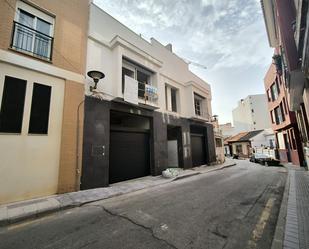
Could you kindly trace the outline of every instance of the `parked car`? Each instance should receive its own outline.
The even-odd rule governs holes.
[[[255,153],[250,157],[250,161],[252,162],[261,164],[267,166],[278,166],[280,165],[280,161],[271,157],[268,155],[256,153]]]

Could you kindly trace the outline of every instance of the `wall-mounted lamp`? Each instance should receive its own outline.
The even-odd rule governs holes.
[[[104,78],[105,77],[104,73],[103,73],[99,71],[91,70],[93,71],[90,71],[86,74],[91,78],[92,78],[95,84],[94,86],[90,86],[90,90],[91,92],[96,89],[97,89],[97,85],[100,79]]]

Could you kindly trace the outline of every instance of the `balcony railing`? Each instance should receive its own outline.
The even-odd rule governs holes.
[[[21,51],[44,60],[51,61],[52,59],[52,55],[53,37],[47,35],[43,33],[17,22],[14,22],[13,29],[11,44],[11,48],[16,50]]]
[[[211,116],[206,110],[205,112],[202,108],[202,111],[201,109],[198,113],[195,109],[194,115],[195,113],[195,117],[203,119],[207,119],[205,120],[209,121],[211,120]]]
[[[150,84],[148,84],[144,82],[136,81],[137,85],[137,99],[138,97],[139,101],[143,101],[146,104],[157,104],[158,95],[157,92],[157,88],[154,86]],[[124,94],[126,83],[125,79],[122,83],[122,91]]]

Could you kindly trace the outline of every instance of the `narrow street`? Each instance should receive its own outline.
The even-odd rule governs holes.
[[[281,167],[267,167],[239,160],[237,166],[179,180],[153,188],[85,205],[81,207],[54,214],[8,227],[0,228],[0,248],[6,249],[75,248],[95,248],[133,249],[183,248],[224,249],[233,248],[237,249],[248,248],[254,248],[265,249],[270,248],[275,228],[287,174],[285,169]]]

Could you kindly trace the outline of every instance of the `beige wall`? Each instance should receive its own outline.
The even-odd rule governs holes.
[[[24,2],[32,4],[42,9],[55,16],[55,21],[53,53],[53,57],[52,64],[58,67],[71,71],[84,74],[86,53],[88,22],[89,4],[89,0],[32,0],[30,1],[24,0]],[[10,6],[4,0],[0,0],[1,7],[0,10],[0,49],[8,49],[10,45],[12,32],[13,22],[15,16],[16,0],[6,0],[9,2]]]
[[[236,146],[241,144],[242,146],[242,155],[248,156],[250,152],[249,150],[248,152],[248,143],[246,142],[241,142],[237,143],[233,143],[232,146],[233,154],[237,154],[236,147]]]
[[[3,203],[26,199],[32,197],[36,197],[53,194],[57,193],[59,167],[63,106],[65,81],[61,79],[34,72],[30,70],[20,68],[4,63],[0,63],[0,104],[1,102],[5,75],[19,78],[27,80],[26,96],[25,101],[22,128],[21,134],[0,134],[0,151],[1,155],[0,172],[0,180],[1,184],[0,193],[0,204]],[[52,87],[48,135],[32,135],[28,134],[28,130],[30,114],[32,94],[32,88],[34,82],[51,86]]]
[[[14,50],[10,48],[13,23],[16,13],[16,0],[0,0],[0,102],[5,75],[26,79],[31,82],[45,82],[53,87],[52,94],[50,122],[50,134],[43,136],[31,136],[27,134],[27,126],[29,122],[29,102],[31,98],[28,93],[31,93],[30,83],[28,85],[23,124],[23,132],[19,135],[0,134],[0,158],[4,160],[0,165],[0,180],[2,187],[0,191],[0,203],[8,202],[64,192],[76,190],[78,177],[76,167],[81,167],[77,162],[77,113],[78,105],[84,101],[84,92],[87,36],[88,32],[89,0],[22,0],[31,6],[54,17],[54,40],[52,62],[47,62]],[[79,163],[81,160],[81,151],[83,124],[83,104],[81,104],[80,113],[79,136]]]
[[[59,179],[58,192],[61,193],[74,191],[80,188],[77,184],[79,179],[77,173],[81,166],[82,152],[82,146],[83,118],[83,113],[84,107],[83,103],[84,97],[84,85],[71,81],[67,81],[65,85],[65,93],[63,115],[62,140],[61,147],[60,162]],[[79,138],[77,138],[77,131],[79,131]],[[78,160],[76,152],[78,148]],[[79,115],[77,114],[79,109]]]

